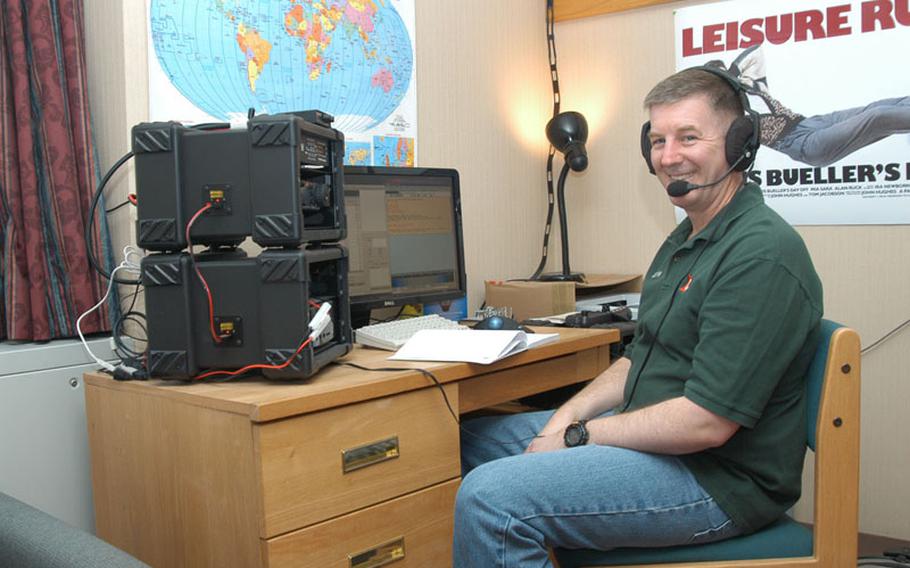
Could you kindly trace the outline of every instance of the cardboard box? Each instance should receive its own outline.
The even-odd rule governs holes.
[[[507,281],[485,281],[485,305],[492,307],[512,307],[512,318],[520,322],[527,319],[566,313],[575,311],[575,285],[571,282]]]

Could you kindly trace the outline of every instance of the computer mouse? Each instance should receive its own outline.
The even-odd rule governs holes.
[[[492,316],[485,318],[473,326],[473,329],[482,330],[517,330],[522,329],[522,326],[514,319],[502,316]]]

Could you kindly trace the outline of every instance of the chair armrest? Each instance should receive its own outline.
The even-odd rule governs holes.
[[[98,538],[0,492],[0,566],[15,566],[19,568],[47,568],[64,566],[71,568],[149,568],[144,563]]]

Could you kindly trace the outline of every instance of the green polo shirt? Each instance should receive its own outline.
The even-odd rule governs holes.
[[[741,426],[731,439],[722,446],[681,457],[703,487],[744,532],[752,532],[777,518],[799,498],[806,439],[804,377],[814,352],[822,310],[822,287],[801,237],[787,222],[765,205],[759,186],[747,183],[705,229],[690,239],[691,222],[686,218],[663,243],[645,277],[636,336],[626,353],[632,362],[624,394],[628,411],[681,396]]]

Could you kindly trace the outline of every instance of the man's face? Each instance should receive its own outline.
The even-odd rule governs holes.
[[[725,157],[725,136],[732,119],[713,110],[706,95],[695,95],[674,103],[652,106],[650,110],[651,129],[649,135],[651,146],[651,158],[657,177],[665,188],[673,181],[682,180],[695,185],[714,182],[723,176],[729,166]],[[711,202],[730,185],[739,182],[729,178],[716,185],[692,191],[682,197],[670,197],[672,203],[687,210],[698,209],[699,205]]]

